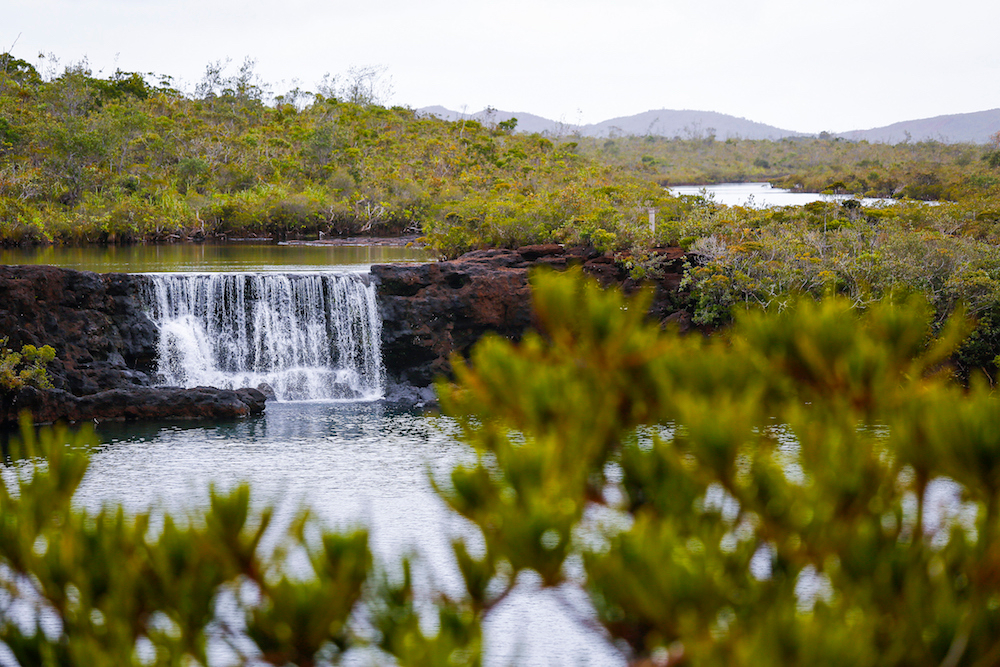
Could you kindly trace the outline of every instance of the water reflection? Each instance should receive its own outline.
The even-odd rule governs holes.
[[[183,243],[167,245],[101,246],[70,247],[58,246],[0,249],[0,264],[41,264],[101,272],[151,273],[160,272],[292,271],[298,271],[347,267],[356,270],[366,270],[371,264],[413,261],[427,261],[432,258],[425,248],[379,245],[345,246],[329,246],[282,245],[236,242],[224,244],[205,244]]]

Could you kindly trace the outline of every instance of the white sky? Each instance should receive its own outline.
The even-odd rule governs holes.
[[[997,47],[1000,5],[996,0],[755,0],[507,0],[500,2],[465,0],[281,0],[2,0],[0,11],[0,51],[6,51],[15,40],[14,55],[36,64],[39,52],[55,54],[64,65],[87,57],[93,70],[109,76],[115,69],[170,74],[190,91],[201,78],[207,63],[232,58],[231,74],[247,56],[257,60],[257,72],[280,94],[296,84],[313,91],[325,72],[341,73],[353,66],[385,65],[395,91],[390,102],[416,108],[437,104],[471,113],[486,107],[533,113],[570,124],[594,122],[660,108],[718,111],[791,130],[809,132],[867,129],[903,120],[1000,108],[1000,51]]]

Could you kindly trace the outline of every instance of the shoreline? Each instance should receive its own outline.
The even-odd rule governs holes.
[[[427,247],[427,244],[419,241],[421,237],[415,234],[393,237],[359,236],[322,238],[315,240],[293,240],[277,242],[277,245],[298,246],[319,246],[352,247],[374,246],[389,247]]]

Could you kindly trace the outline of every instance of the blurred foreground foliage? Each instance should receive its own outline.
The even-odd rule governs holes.
[[[351,642],[347,623],[366,581],[371,562],[365,530],[339,534],[313,530],[309,512],[300,511],[282,531],[277,548],[264,551],[259,545],[273,518],[273,509],[251,510],[249,488],[243,485],[226,492],[211,490],[209,508],[183,517],[145,513],[128,517],[120,507],[105,507],[95,514],[75,507],[71,501],[87,470],[94,433],[89,428],[73,433],[62,427],[34,430],[25,418],[20,441],[13,443],[0,483],[0,583],[5,593],[0,611],[0,637],[22,666],[61,665],[121,666],[135,664],[176,665],[206,664],[209,638],[230,642],[234,656],[247,663],[247,655],[271,665],[315,665],[318,657],[334,656]],[[285,565],[290,549],[306,554],[306,565],[293,574]],[[226,599],[234,612],[219,616]]]
[[[5,589],[0,637],[23,665],[205,664],[209,637],[229,641],[240,664],[337,664],[354,647],[369,647],[371,661],[405,665],[480,665],[483,653],[482,624],[529,572],[556,597],[582,587],[593,609],[578,611],[585,628],[616,646],[631,665],[990,665],[1000,660],[1000,404],[985,381],[957,384],[946,362],[970,328],[960,315],[936,328],[925,298],[885,299],[860,312],[847,298],[799,299],[768,311],[747,311],[717,337],[681,336],[646,320],[646,296],[628,299],[572,273],[533,276],[538,331],[515,343],[495,337],[483,339],[467,362],[455,359],[456,381],[438,384],[443,408],[477,457],[433,482],[444,501],[479,529],[452,544],[465,590],[426,594],[404,561],[401,576],[375,575],[365,532],[333,533],[318,528],[306,512],[277,529],[271,509],[252,510],[247,487],[212,492],[209,507],[183,518],[76,509],[70,501],[86,470],[88,434],[24,429],[23,458],[10,458],[0,486],[0,579]],[[268,530],[280,532],[277,549],[261,547]],[[293,553],[306,553],[306,567],[289,565]]]
[[[456,468],[441,491],[451,506],[483,530],[485,550],[464,562],[471,610],[489,609],[489,590],[477,585],[500,571],[511,581],[522,568],[537,571],[545,587],[584,586],[593,604],[599,629],[637,665],[986,665],[1000,658],[1000,404],[985,381],[960,387],[943,364],[968,330],[963,318],[955,317],[932,337],[931,310],[922,298],[879,302],[860,314],[846,298],[800,299],[780,310],[743,313],[731,329],[714,337],[678,336],[644,320],[644,300],[632,301],[571,276],[537,275],[534,287],[540,331],[516,345],[494,337],[479,344],[467,365],[457,361],[457,382],[438,385],[445,411],[458,419],[480,462]]]

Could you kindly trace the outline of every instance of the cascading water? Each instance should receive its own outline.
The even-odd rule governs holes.
[[[384,372],[381,355],[381,320],[377,308],[374,286],[363,273],[215,273],[211,274],[153,274],[145,300],[148,311],[160,329],[158,374],[163,385],[192,387],[201,385],[225,388],[255,387],[264,382],[272,387],[278,400],[366,400],[382,397]]]

